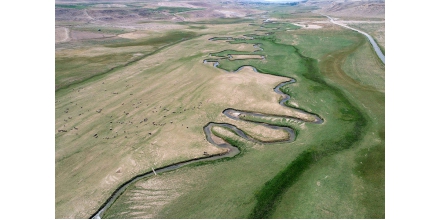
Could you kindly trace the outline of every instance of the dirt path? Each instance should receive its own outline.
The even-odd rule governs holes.
[[[65,27],[57,27],[55,31],[55,43],[57,43],[66,42],[71,40],[70,33],[70,29]]]
[[[183,16],[177,15],[177,13],[176,13],[174,14],[173,14],[176,19],[181,21],[185,21],[185,18]]]
[[[70,29],[65,27],[64,26],[65,32],[65,39],[64,37],[63,42],[68,41],[70,38]]]
[[[94,18],[88,14],[88,12],[86,8],[84,11],[85,15],[91,20],[88,22],[93,21],[96,19]]]

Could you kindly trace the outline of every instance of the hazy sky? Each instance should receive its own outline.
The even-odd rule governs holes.
[[[261,1],[272,2],[298,2],[303,0],[263,0]]]
[[[291,2],[302,1],[300,0],[263,0],[263,1],[278,2]]]

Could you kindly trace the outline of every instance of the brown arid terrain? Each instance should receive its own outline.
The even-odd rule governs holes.
[[[122,182],[148,167],[158,167],[187,158],[202,156],[204,152],[214,154],[223,151],[206,143],[200,129],[212,116],[207,115],[208,109],[223,103],[257,104],[262,109],[280,108],[276,103],[277,95],[273,94],[270,103],[252,101],[253,99],[239,100],[247,94],[240,95],[239,85],[253,83],[258,80],[259,85],[265,81],[269,85],[268,90],[281,80],[267,74],[257,79],[252,70],[245,67],[240,75],[226,75],[222,74],[217,77],[205,73],[202,78],[194,75],[209,71],[210,67],[197,60],[186,63],[187,68],[171,63],[180,58],[179,54],[185,54],[192,43],[213,45],[208,39],[215,36],[205,36],[197,40],[190,41],[180,46],[165,49],[162,53],[139,61],[134,65],[107,77],[95,85],[77,87],[74,97],[57,95],[56,146],[56,164],[57,217],[66,218],[87,217],[100,205],[92,201],[104,201],[109,193]],[[186,30],[187,26],[174,23],[176,17],[166,12],[156,15],[142,14],[142,9],[125,9],[121,7],[109,9],[100,6],[96,9],[70,9],[56,8],[56,56],[60,60],[74,57],[89,60],[98,57],[114,57],[122,53],[130,54],[123,62],[128,62],[135,58],[157,49],[148,45],[131,47],[115,48],[102,46],[99,40],[137,40],[160,36],[171,30]],[[251,133],[263,140],[285,138],[286,134],[256,125],[241,123]],[[210,90],[196,100],[174,96],[186,89],[200,88],[202,83],[211,82]],[[168,72],[167,75],[148,76],[144,81],[138,81],[142,71],[163,66],[165,55],[168,68],[157,73]],[[91,152],[92,149],[110,150],[111,148],[118,149],[119,162],[108,163],[113,159],[105,154]],[[207,19],[230,16],[223,13],[211,14],[214,9],[195,15]],[[222,24],[214,26],[222,30],[234,30],[239,26]],[[252,51],[253,47],[249,45],[237,45],[239,50]],[[218,96],[222,90],[229,90],[229,96]],[[171,3],[166,6],[181,6],[190,3]],[[122,115],[116,117],[108,115],[111,111]],[[77,70],[91,71],[85,65]],[[149,2],[145,7],[153,7],[154,3]],[[191,81],[191,73],[198,81]],[[95,99],[103,100],[96,106]],[[103,195],[98,188],[108,192]],[[101,67],[94,63],[86,65]],[[142,82],[150,88],[141,87]],[[64,93],[69,90],[65,89],[57,93]],[[224,88],[215,88],[219,86],[229,86]],[[157,1],[158,6],[165,5]],[[75,69],[68,70],[76,74]],[[122,146],[129,147],[122,151]],[[147,95],[158,93],[153,97]],[[172,139],[167,135],[173,133]],[[202,53],[217,50],[211,49]],[[95,40],[91,45],[89,40]]]
[[[154,31],[159,31],[165,29],[174,30],[179,28],[178,22],[193,22],[220,18],[243,19],[251,15],[262,13],[259,9],[250,9],[244,6],[238,6],[232,2],[221,4],[209,1],[171,1],[167,2],[159,1],[149,1],[145,2],[129,1],[114,1],[116,4],[95,4],[85,8],[55,7],[55,17],[56,29],[55,33],[56,43],[64,42],[116,37],[123,32]],[[58,0],[55,4],[63,5],[76,4],[80,3],[89,4],[88,1],[62,1]],[[183,8],[183,11],[173,11],[174,8]],[[64,47],[57,45],[57,49]],[[162,8],[164,10],[153,10]],[[112,2],[110,1],[101,1],[104,2]],[[83,30],[88,29],[88,31]]]
[[[337,17],[366,18],[374,19],[372,18],[381,19],[385,19],[385,0],[369,1],[348,1],[350,2],[344,1],[315,1],[311,0],[309,4],[318,6],[322,8],[317,12],[321,13],[326,14]]]
[[[55,0],[55,7],[55,218],[91,218],[119,186],[136,176],[174,163],[227,152],[208,141],[203,129],[210,122],[234,125],[255,139],[272,145],[257,144],[237,137],[235,131],[221,127],[213,127],[215,143],[244,143],[240,149],[244,154],[235,159],[184,167],[132,184],[103,218],[215,218],[246,218],[257,202],[255,198],[261,188],[309,148],[316,149],[327,143],[326,137],[336,133],[338,141],[345,139],[345,117],[334,131],[331,126],[338,116],[349,115],[347,108],[336,106],[343,102],[332,93],[321,92],[324,86],[309,79],[305,71],[330,79],[328,84],[345,91],[362,101],[364,90],[378,92],[378,101],[384,93],[384,64],[379,63],[363,38],[331,23],[323,14],[333,16],[341,22],[371,34],[381,47],[385,48],[384,1],[335,1],[309,1],[290,6],[238,0],[220,1],[190,0],[150,1],[124,0]],[[380,200],[378,208],[371,211],[363,207],[357,214],[354,208],[347,214],[336,207],[332,215],[320,210],[317,217],[360,217],[382,216],[381,187],[370,201]],[[262,66],[274,61],[283,60],[283,65],[270,64],[279,72],[258,71],[247,64],[237,71],[227,71],[215,65],[248,62]],[[258,123],[226,117],[222,112],[230,108],[267,115]],[[266,122],[291,123],[298,136],[293,143],[277,143],[290,137],[285,130],[269,128]],[[298,80],[285,91],[297,95],[289,99],[287,108],[279,103],[285,96],[273,91],[277,86],[293,79]],[[356,181],[355,190],[364,193],[363,188],[376,189],[376,185],[367,185],[350,173],[355,181],[347,183],[342,175],[333,175],[329,179],[349,185]],[[291,218],[290,201],[296,198],[287,196],[278,201],[286,212],[271,211],[281,218]],[[344,163],[353,167],[335,168],[339,173],[346,169],[354,170],[357,151],[352,150]],[[360,207],[364,205],[363,196],[343,201]],[[371,75],[365,76],[365,67],[359,63],[363,58],[365,65],[371,65]],[[371,113],[380,123],[382,106]],[[326,117],[321,125],[309,123],[322,115]],[[222,198],[219,211],[215,211],[216,197]],[[314,181],[318,187],[327,187],[326,181]],[[251,43],[255,38],[264,40],[265,45]],[[362,151],[370,147],[366,140],[362,139]],[[375,138],[382,133],[372,130],[368,135]],[[212,54],[229,51],[223,58]],[[337,200],[346,191],[338,189]],[[233,39],[242,39],[242,43],[232,43]],[[312,204],[306,212],[312,213]],[[313,167],[321,169],[326,164]],[[368,215],[378,210],[378,215]],[[324,203],[334,199],[325,198]],[[212,40],[217,37],[223,40]],[[338,83],[344,86],[333,86]]]

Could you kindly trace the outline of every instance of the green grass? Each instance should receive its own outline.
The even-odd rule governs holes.
[[[122,53],[120,54],[109,54],[90,57],[57,57],[55,60],[55,83],[56,89],[60,89],[69,85],[76,82],[82,81],[100,73],[107,72],[114,68],[127,63],[133,58],[132,53]]]
[[[309,63],[309,71],[304,77],[318,83],[311,87],[315,95],[318,91],[328,93],[333,93],[338,99],[339,112],[338,116],[339,120],[350,122],[351,131],[344,133],[341,139],[330,141],[326,141],[319,146],[315,146],[303,153],[282,171],[277,174],[274,178],[267,182],[264,186],[256,195],[258,201],[249,218],[267,218],[272,215],[276,206],[276,202],[283,193],[298,180],[299,176],[311,165],[323,157],[330,155],[342,150],[352,147],[362,136],[362,131],[366,125],[366,121],[359,110],[355,108],[339,89],[328,84],[319,76],[316,64],[313,60],[305,58]],[[291,94],[289,89],[282,90],[293,97],[299,97]],[[318,105],[315,109],[315,111],[319,109]],[[318,98],[316,95],[314,98]]]
[[[293,72],[300,74],[306,73],[307,69],[305,68],[304,61],[296,51],[298,50],[293,47],[275,43],[276,39],[272,36],[254,36],[254,40],[229,41],[233,44],[240,43],[255,44],[259,44],[263,51],[259,51],[253,54],[266,55],[266,61],[256,60],[236,60],[232,61],[226,60],[221,60],[218,67],[224,69],[228,71],[235,71],[240,67],[244,65],[251,65],[261,72],[265,73],[269,73],[274,75],[292,77],[294,76]],[[214,53],[212,54],[215,55],[223,56],[229,53],[233,53],[233,51],[224,51],[218,54]],[[243,53],[241,52],[234,52],[237,53]]]
[[[191,11],[198,10],[204,10],[202,9],[191,8],[181,7],[159,7],[155,8],[142,8],[142,12],[147,13],[156,13],[165,12],[173,14],[176,13]],[[92,7],[98,4],[93,3],[89,4],[85,4],[81,3],[82,4],[56,4],[55,7],[58,8],[64,8],[79,9],[84,9]],[[140,6],[126,5],[131,7],[128,10],[124,9],[123,10],[119,10],[119,13],[126,14],[132,9]],[[101,4],[105,4],[107,3],[103,3]]]
[[[205,73],[209,67],[201,63],[203,53],[193,49],[194,45],[209,42],[201,39],[193,39],[159,51],[141,62],[137,62],[127,68],[123,67],[107,74],[73,85],[67,89],[63,89],[56,92],[56,127],[61,129],[65,126],[69,133],[56,133],[56,168],[57,184],[56,191],[57,199],[56,216],[63,216],[72,215],[82,218],[88,218],[95,206],[81,205],[82,201],[88,200],[88,195],[95,192],[97,197],[93,196],[94,204],[99,206],[100,201],[99,197],[106,197],[106,193],[117,187],[119,182],[104,188],[96,178],[103,180],[107,172],[112,173],[125,161],[116,158],[130,157],[142,166],[135,166],[136,172],[129,168],[121,174],[122,178],[118,181],[124,181],[131,178],[132,172],[140,173],[144,171],[144,166],[151,161],[151,153],[147,152],[143,156],[138,153],[147,149],[152,149],[148,145],[156,138],[161,146],[158,151],[163,152],[162,140],[170,140],[168,133],[163,127],[152,125],[152,121],[159,123],[166,123],[168,128],[172,127],[169,120],[182,123],[191,128],[183,130],[186,134],[178,150],[179,154],[166,160],[158,159],[159,165],[167,164],[201,155],[206,145],[203,139],[203,132],[200,128],[206,123],[204,119],[200,120],[193,110],[180,114],[173,114],[167,111],[151,112],[160,106],[176,111],[179,107],[186,108],[196,106],[199,101],[205,102],[206,95],[202,92],[206,82],[210,75],[201,75],[196,73]],[[187,144],[194,139],[187,136],[196,137],[196,144]],[[79,211],[71,209],[72,205],[83,208]],[[138,123],[145,118],[149,118],[148,123]],[[86,161],[91,157],[95,158],[93,164]],[[86,177],[99,170],[93,178]],[[99,133],[99,138],[92,138],[95,133]],[[112,136],[119,131],[119,135],[116,139]],[[138,73],[133,74],[133,69],[139,69]],[[210,110],[206,111],[218,112],[222,109]],[[97,113],[96,109],[103,109],[102,113]],[[128,138],[124,138],[125,130],[128,134]],[[188,151],[196,152],[188,156]],[[80,168],[72,171],[72,166]],[[71,129],[75,125],[79,130]],[[177,135],[174,128],[173,137]],[[174,150],[176,145],[170,144]],[[171,96],[176,99],[166,99]],[[69,107],[69,113],[64,112]],[[123,113],[129,111],[129,116]],[[200,124],[193,124],[196,120]],[[110,136],[110,140],[103,139]],[[70,172],[63,172],[67,168]],[[113,126],[113,131],[108,130]],[[120,93],[115,96],[114,92]]]
[[[116,218],[120,219],[124,218],[124,215],[118,212],[114,212],[117,210],[121,210],[128,209],[130,206],[129,200],[132,195],[128,193],[124,193],[117,198],[119,199],[117,200],[122,201],[116,205],[119,207],[113,207],[111,206],[105,213],[102,217],[103,219],[110,218]],[[135,185],[129,185],[131,186],[127,187],[126,191],[130,191],[139,190],[139,189],[140,188]]]
[[[314,10],[318,9],[318,7],[314,6],[306,6],[300,5],[290,6],[282,5],[284,6],[267,7],[267,10],[269,10],[269,15],[271,18],[284,19],[296,19],[298,18],[298,14],[307,14],[307,18],[308,18],[312,17],[317,15],[311,15],[307,13],[309,13]]]
[[[202,9],[193,8],[179,7],[159,7],[154,10],[161,11],[165,11],[169,13],[177,13],[189,11],[198,10],[204,10]]]
[[[327,30],[319,29],[311,30],[299,29],[294,34],[284,33],[277,33],[277,37],[284,39],[279,42],[291,44],[294,43],[295,47],[299,48],[299,52],[305,56],[318,60],[322,58],[326,54],[351,45],[357,40],[357,33],[352,31],[342,30],[344,29],[336,30]]]
[[[326,210],[347,218],[382,216],[384,212],[383,185],[383,130],[384,124],[382,120],[384,96],[376,91],[367,92],[351,85],[331,74],[331,70],[321,64],[330,59],[328,56],[349,48],[356,52],[360,37],[348,31],[308,30],[299,29],[289,33],[277,32],[272,35],[257,36],[252,40],[233,40],[228,44],[224,42],[207,42],[208,46],[202,48],[221,52],[215,53],[220,58],[232,53],[243,53],[235,49],[240,44],[258,44],[265,50],[257,52],[266,56],[266,61],[246,60],[220,60],[220,68],[230,71],[235,70],[244,65],[251,65],[263,73],[294,78],[298,81],[280,89],[292,97],[288,104],[318,115],[325,119],[323,124],[304,123],[299,126],[293,126],[298,132],[295,142],[269,145],[255,145],[243,142],[239,137],[222,137],[228,142],[246,149],[246,154],[232,159],[202,163],[182,168],[176,171],[162,174],[167,180],[177,179],[173,186],[179,190],[180,195],[156,212],[154,218],[298,218],[305,217],[326,218]],[[128,196],[118,201],[109,210],[105,217],[122,217],[121,213],[132,212],[139,203]],[[221,109],[235,106],[229,106],[213,103],[206,110],[206,119],[219,121]],[[182,68],[182,63],[199,62],[205,58],[200,52],[190,55],[184,53],[185,58],[180,59],[173,63],[175,69]],[[315,193],[316,177],[325,173],[332,182],[327,185],[322,181],[328,192]],[[159,66],[148,70],[148,74],[173,73],[168,66]],[[188,93],[185,97],[192,97],[209,90],[209,88],[194,88],[195,92]],[[209,74],[213,77],[221,73],[213,68],[207,68],[199,77]],[[317,209],[314,204],[329,204],[331,210]],[[147,204],[156,200],[144,196],[141,204]],[[139,180],[139,184],[157,181],[153,178]],[[378,142],[372,147],[368,151],[368,142]],[[365,194],[350,195],[355,189]],[[363,104],[370,107],[368,111],[364,109]],[[358,177],[366,182],[356,182]],[[251,121],[259,121],[255,118],[247,118]],[[349,54],[336,55],[343,58]],[[359,55],[349,59],[358,60]],[[185,101],[175,98],[180,104]],[[221,47],[210,46],[218,43]],[[286,123],[282,120],[274,123]],[[382,137],[375,137],[378,132]],[[375,191],[368,195],[370,189]],[[188,69],[188,74],[193,73]]]
[[[292,24],[290,23],[271,22],[270,22],[262,24],[262,27],[270,29],[274,29],[278,31],[293,30],[300,29],[300,27]]]
[[[334,139],[330,142],[328,139],[317,146],[311,148],[293,161],[282,171],[272,179],[266,183],[262,189],[257,192],[256,196],[258,201],[252,212],[249,216],[251,218],[267,218],[271,216],[275,210],[278,200],[288,188],[294,184],[305,170],[321,158],[334,154],[342,150],[351,148],[362,139],[367,124],[367,120],[364,115],[345,95],[341,88],[328,84],[319,73],[317,66],[317,62],[300,54],[299,57],[302,58],[303,65],[307,71],[302,74],[304,78],[314,82],[309,88],[314,91],[314,99],[324,100],[319,98],[319,93],[324,95],[333,94],[332,100],[336,98],[338,105],[338,111],[334,115],[341,121],[341,125],[346,123],[348,130],[338,129],[334,125],[333,129],[341,133],[344,137]],[[276,63],[269,58],[274,55],[269,48],[276,45],[271,38],[269,41],[273,44],[268,44],[265,38],[258,39],[266,42],[258,42],[267,54],[268,58],[268,62],[264,64],[248,61],[244,61],[260,70],[266,67],[272,67],[270,71],[266,71],[273,74],[274,70],[287,69],[282,67],[286,62],[274,65],[270,62]],[[234,70],[239,66],[244,65],[244,63],[222,61],[219,67],[229,71]],[[305,94],[310,94],[302,92],[298,87],[296,90],[290,90],[288,85],[282,91],[300,100],[307,100],[307,98],[301,99],[300,93]],[[350,45],[353,41],[341,41],[340,35],[335,37],[331,32],[331,36],[335,43],[334,47],[342,47]],[[328,37],[318,36],[306,38],[307,42],[312,42],[318,40],[328,40]],[[320,57],[328,51],[314,50],[318,52],[315,56]],[[296,48],[283,46],[290,49],[290,54],[298,53]],[[316,105],[311,108],[318,111],[323,107]],[[304,81],[300,81],[298,84],[303,87],[308,85]],[[277,48],[276,53],[282,51],[282,48]],[[254,41],[246,41],[249,43],[257,43]],[[302,73],[299,71],[292,70],[296,73]],[[224,65],[225,62],[233,65]],[[297,91],[293,95],[292,91]],[[308,45],[300,45],[305,47]]]
[[[385,215],[383,211],[383,207],[385,207],[385,178],[384,180],[385,172],[385,144],[380,144],[367,149],[363,149],[358,152],[356,160],[358,164],[354,171],[358,175],[364,180],[367,189],[365,195],[361,201],[365,207],[369,207],[371,211],[368,214],[367,218],[371,218],[375,219],[380,218],[385,218]]]
[[[263,123],[268,124],[284,127],[289,127],[295,130],[297,126],[294,126],[298,123],[301,123],[294,120],[281,116],[264,116],[262,117],[250,115],[243,116],[245,115],[239,115],[240,119],[251,122]]]
[[[71,30],[86,31],[98,33],[109,34],[121,34],[130,32],[133,31],[128,29],[122,28],[116,28],[101,26],[74,26],[76,27],[72,27]]]
[[[345,72],[353,79],[359,82],[363,85],[371,87],[380,91],[385,91],[385,77],[384,70],[385,66],[379,61],[376,54],[373,50],[369,42],[365,38],[365,41],[358,50],[348,56],[345,62],[342,67]]]
[[[256,52],[243,51],[229,50],[224,50],[224,51],[213,53],[211,53],[211,56],[214,56],[222,58],[227,58],[229,54],[230,55],[262,55],[264,54],[260,51]]]
[[[309,151],[305,151],[298,156],[293,162],[282,171],[269,181],[265,183],[262,189],[256,192],[255,196],[257,197],[257,203],[250,215],[247,217],[252,219],[263,218],[269,218],[273,212],[274,208],[276,204],[275,203],[279,196],[283,194],[286,188],[289,188],[313,162],[314,158],[313,156],[313,152]]]
[[[56,75],[55,78],[55,87],[56,91],[69,86],[92,78],[93,77],[102,75],[114,70],[114,69],[121,68],[157,52],[166,47],[197,36],[194,32],[182,32],[168,32],[165,36],[131,41],[120,43],[122,42],[117,43],[110,41],[109,43],[105,43],[104,46],[117,49],[128,48],[138,46],[139,48],[130,49],[131,52],[123,53],[119,53],[116,50],[112,53],[88,57],[56,57],[55,62]],[[150,48],[147,50],[141,46],[153,46],[153,49]],[[142,55],[134,57],[133,53],[142,53]]]
[[[296,183],[283,195],[273,216],[275,218],[368,218],[384,216],[384,186],[380,182],[384,180],[383,167],[377,166],[371,166],[370,172],[375,174],[379,183],[362,183],[359,187],[359,180],[348,175],[344,175],[335,170],[329,170],[325,166],[347,166],[354,167],[354,156],[341,156],[335,154],[310,167],[311,171],[301,180]],[[354,132],[348,136],[348,141],[359,140],[352,146],[357,146],[343,151],[340,155],[352,155],[361,148],[366,148],[371,145],[372,140],[384,144],[383,128],[384,124],[384,94],[374,90],[370,90],[361,83],[372,82],[380,83],[383,79],[377,78],[372,74],[368,74],[358,82],[347,84],[346,81],[331,75],[336,72],[320,64],[320,71],[326,73],[324,79],[328,77],[332,79],[334,85],[340,88],[343,94],[350,94],[351,106],[358,110],[356,114],[345,107],[332,114],[342,118],[339,120],[350,119],[356,122]],[[353,53],[350,49],[343,53],[329,53],[325,47],[317,48],[311,43],[307,45],[296,45],[306,51],[313,49],[313,55],[324,60],[330,59],[326,65],[334,63],[331,59],[342,55],[350,57]],[[354,38],[347,35],[354,42],[347,48],[353,48],[358,57],[354,59],[358,62],[374,62],[368,68],[378,68],[378,64],[374,63],[375,57],[359,58],[359,53],[363,54],[368,53],[362,50],[363,36],[359,35]],[[310,183],[313,179],[322,178],[323,174],[331,176],[327,186],[322,189],[325,193],[315,193],[316,187],[315,183]],[[333,33],[329,32],[323,40],[333,40],[335,44],[344,42],[338,40]],[[300,92],[294,94],[301,107],[302,100],[307,100],[306,97],[302,98]],[[310,36],[301,35],[297,41],[306,42],[310,41]],[[370,134],[370,132],[383,134],[381,136],[371,135],[365,137],[360,135]],[[362,114],[365,122],[360,121],[354,116]],[[325,96],[321,98],[315,91],[314,96],[317,100],[324,100]],[[336,142],[339,148],[348,144]],[[354,72],[348,72],[346,77],[358,73]],[[376,153],[381,154],[382,149],[375,149]],[[299,87],[293,87],[291,91],[298,91]],[[363,106],[369,106],[370,110],[366,111]],[[315,105],[320,104],[315,102],[308,102]],[[318,106],[314,106],[315,111],[321,113],[320,111],[316,111]],[[330,118],[324,114],[325,120]],[[347,187],[337,187],[342,184]],[[323,209],[316,209],[317,205]],[[335,129],[338,133],[343,131]],[[338,157],[338,163],[334,158]],[[323,109],[326,113],[329,110]]]
[[[151,38],[136,40],[131,40],[127,42],[123,43],[119,43],[106,45],[106,47],[117,48],[123,47],[142,46],[159,46],[191,38],[193,38],[198,35],[198,34],[194,32],[180,31],[173,31],[166,33],[164,36]]]
[[[55,8],[63,8],[76,9],[80,10],[81,9],[85,9],[90,7],[94,4],[73,4],[75,5],[67,4],[57,4],[56,3]]]
[[[230,136],[224,135],[220,133],[215,131],[216,130],[211,130],[214,135],[219,137],[231,145],[238,148],[240,150],[240,154],[241,154],[246,150],[246,146],[250,144],[248,143],[247,145],[244,139],[240,137],[232,130],[228,128],[224,127],[221,128],[227,130],[233,134],[235,134],[235,136]]]
[[[251,211],[255,203],[254,197],[254,193],[262,183],[273,175],[273,170],[278,169],[284,166],[284,162],[290,158],[294,157],[291,152],[292,148],[285,145],[281,146],[274,146],[277,150],[270,150],[266,148],[262,150],[258,151],[248,146],[249,150],[243,156],[219,163],[207,164],[203,166],[199,166],[197,171],[184,171],[191,177],[197,178],[197,173],[207,172],[211,174],[204,177],[204,181],[199,181],[199,183],[205,182],[207,183],[201,184],[189,193],[185,193],[183,196],[166,207],[164,211],[159,214],[158,218],[246,218],[247,213]],[[281,152],[285,153],[281,155],[277,155]]]
[[[345,150],[354,148],[362,138],[367,125],[369,121],[353,102],[340,87],[330,84],[323,78],[318,68],[318,62],[314,59],[303,56],[296,47],[276,43],[277,39],[272,36],[263,36],[253,40],[240,41],[240,43],[259,44],[264,49],[263,53],[268,57],[265,63],[248,60],[240,61],[233,61],[221,60],[219,67],[229,71],[234,70],[243,65],[252,65],[260,71],[276,75],[295,77],[299,82],[284,86],[281,90],[290,95],[300,107],[323,117],[326,123],[321,125],[311,124],[305,125],[311,129],[304,130],[300,129],[297,141],[307,146],[305,151],[296,150],[297,155],[290,160],[281,160],[283,164],[287,162],[280,171],[266,181],[260,187],[257,183],[262,179],[245,180],[256,184],[251,187],[254,191],[256,203],[252,206],[242,203],[238,206],[242,211],[237,215],[230,213],[221,214],[217,212],[210,215],[206,212],[205,206],[198,207],[183,205],[179,201],[191,201],[201,193],[192,192],[192,196],[187,196],[173,203],[167,210],[167,214],[160,217],[171,217],[197,218],[209,216],[211,218],[242,218],[244,213],[251,213],[246,217],[253,218],[268,218],[272,216],[285,193],[301,179],[302,174],[308,171],[311,167],[318,166],[321,159],[329,157]],[[259,154],[252,150],[247,155],[239,160],[232,160],[227,163],[238,164],[249,163],[250,158],[254,158]],[[331,37],[338,44],[332,47],[336,49],[353,43],[355,41],[337,39],[343,34]],[[262,161],[252,162],[262,171],[270,168]],[[231,171],[230,181],[244,176],[238,173]],[[324,49],[319,51],[313,51],[317,56],[321,56],[332,49]],[[230,50],[215,54],[221,56],[233,52]],[[278,149],[271,153],[278,152],[277,156],[282,150]],[[214,194],[210,196],[216,195],[229,196],[224,194]],[[221,162],[214,166],[223,166]],[[313,40],[307,39],[312,45]],[[238,41],[231,41],[235,45]],[[344,178],[337,180],[344,182]],[[223,207],[216,207],[222,211]],[[270,123],[267,119],[263,122]],[[241,192],[239,196],[245,196]],[[254,119],[249,118],[252,122]]]
[[[207,20],[192,22],[178,22],[178,24],[188,25],[201,24],[209,24],[213,25],[220,24],[235,24],[248,22],[252,22],[254,21],[253,19],[239,18],[218,18],[220,19],[215,19]]]
[[[383,54],[385,55],[385,23],[362,23],[356,24],[357,23],[348,25],[352,27],[363,31],[371,35],[378,45]]]
[[[191,25],[187,28],[192,29],[196,29],[199,30],[206,29],[208,28],[204,25],[197,26],[195,25]]]
[[[243,156],[243,154],[249,146],[244,140],[240,140],[240,138],[224,135],[213,130],[212,131],[213,134],[221,138],[231,145],[238,148],[241,152],[233,158],[226,157],[218,160],[210,161],[202,161],[187,165],[188,168],[193,168],[209,164],[213,164],[223,162]],[[134,184],[126,189],[129,193],[122,194],[118,199],[118,202],[111,206],[102,218],[126,218],[126,215],[120,213],[121,210],[126,210],[130,208],[130,196],[135,196],[130,194],[130,190],[131,191],[138,191],[143,189]],[[222,127],[222,129],[225,129],[233,133],[235,133],[232,129]],[[158,174],[163,175],[164,173]]]

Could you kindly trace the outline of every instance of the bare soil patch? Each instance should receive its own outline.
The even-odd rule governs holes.
[[[103,34],[94,32],[82,31],[78,31],[72,30],[70,35],[72,40],[76,40],[93,39],[102,38],[113,37],[117,35],[107,34]]]
[[[260,55],[231,55],[231,56],[230,60],[243,59],[262,59],[264,58]]]
[[[68,28],[64,27],[58,27],[56,28],[55,29],[55,43],[65,42],[70,40],[69,34],[70,36],[70,30]]]
[[[159,2],[158,4],[159,6],[168,7],[178,7],[195,8],[203,8],[199,5],[200,6],[193,4],[190,3],[192,2]]]
[[[328,14],[333,16],[350,17],[355,17],[376,18],[385,18],[385,3],[377,2],[373,3],[367,2],[360,2],[338,3],[332,2],[334,3],[329,4],[319,11],[321,13]]]
[[[136,32],[132,32],[118,35],[119,37],[129,39],[136,39],[145,38],[151,35],[152,34],[146,31],[134,31]]]
[[[365,24],[381,24],[386,22],[384,21],[372,21],[358,20],[360,21],[352,20],[338,20],[338,22],[345,24],[360,24],[358,23]]]
[[[281,96],[273,91],[273,88],[282,82],[289,81],[289,78],[254,72],[252,67],[246,66],[236,73],[224,74],[219,75],[211,82],[214,84],[209,87],[213,90],[211,94],[216,103],[229,103],[229,106],[224,107],[233,107],[240,110],[280,115],[286,115],[300,118],[304,120],[313,120],[309,114],[299,112],[294,109],[282,106],[278,103]],[[214,91],[223,91],[219,93]],[[221,121],[226,122],[230,123],[230,121]]]
[[[55,11],[55,20],[58,21],[85,21],[89,20],[89,19],[83,10],[70,9],[66,8],[56,8]]]
[[[95,4],[97,5],[93,5],[93,7],[100,8],[123,8],[127,7],[127,5],[121,4]]]
[[[307,29],[319,29],[323,27],[318,25],[312,24],[310,24],[302,22],[300,23],[293,23],[293,24],[301,27]]]
[[[242,17],[246,16],[246,12],[237,10],[216,10],[214,11],[219,12],[223,14],[224,16],[224,17],[228,18],[235,17]]]

